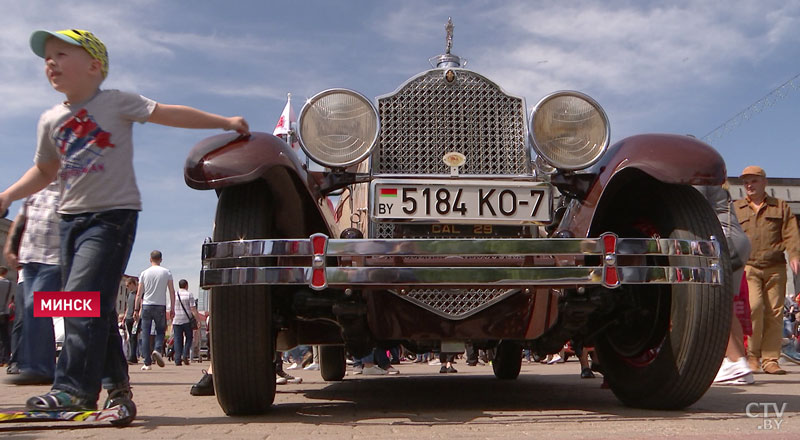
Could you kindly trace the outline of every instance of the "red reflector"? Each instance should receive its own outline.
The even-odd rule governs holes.
[[[326,286],[325,271],[323,267],[318,269],[313,269],[312,278],[312,282],[311,280],[312,287],[317,288],[323,288]]]
[[[617,271],[617,267],[605,267],[605,284],[608,286],[615,286],[619,284],[619,280]]]
[[[612,233],[608,233],[601,235],[603,241],[604,253],[604,279],[603,281],[606,287],[616,287],[620,285],[619,273],[616,264],[616,254],[617,236]]]
[[[616,236],[608,234],[610,235],[602,235],[604,245],[604,249],[605,253],[616,253],[616,243],[617,239]]]
[[[326,252],[328,237],[323,234],[313,234],[310,238],[313,250],[312,269],[311,287],[316,290],[321,290],[327,287],[325,263]]]
[[[311,235],[311,239],[313,250],[314,255],[321,255],[325,253],[325,249],[327,241],[327,236],[319,234]]]

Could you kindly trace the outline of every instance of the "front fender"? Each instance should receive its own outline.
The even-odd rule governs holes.
[[[626,185],[635,183],[634,175],[648,176],[663,183],[693,185],[721,185],[726,179],[726,167],[722,156],[711,146],[693,137],[667,134],[646,134],[626,138],[613,145],[599,162],[586,171],[595,178],[589,180],[584,196],[571,204],[559,229],[571,231],[575,236],[588,236],[597,208],[601,203],[608,187],[617,180],[624,181]]]
[[[232,134],[221,134],[204,139],[194,146],[187,157],[184,169],[185,181],[190,188],[201,190],[213,189],[217,190],[258,180],[264,180],[272,192],[276,206],[282,214],[281,219],[288,219],[283,228],[287,236],[306,236],[316,232],[333,233],[335,221],[334,214],[329,201],[320,191],[321,173],[308,172],[297,155],[287,143],[272,134],[253,131],[249,136],[239,136]]]
[[[688,136],[665,134],[646,134],[626,138],[614,144],[595,167],[599,165],[600,172],[597,183],[606,183],[618,173],[628,168],[635,168],[664,183],[696,185],[721,185],[726,178],[726,167],[722,156],[711,146],[695,138]]]
[[[269,170],[276,166],[292,169],[303,181],[307,180],[307,172],[290,146],[277,137],[266,133],[254,132],[248,136],[238,136],[234,134],[221,134],[204,139],[194,146],[187,157],[184,170],[185,181],[189,187],[200,190],[215,189],[249,182],[266,175]]]

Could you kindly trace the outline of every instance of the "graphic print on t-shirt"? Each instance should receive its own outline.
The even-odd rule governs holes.
[[[61,179],[67,187],[71,187],[70,180],[81,175],[104,171],[104,166],[101,160],[105,148],[113,148],[114,144],[110,142],[110,133],[103,130],[88,113],[86,109],[82,109],[61,125],[55,134],[55,142],[62,156]]]

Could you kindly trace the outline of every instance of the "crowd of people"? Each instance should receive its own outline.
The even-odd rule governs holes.
[[[437,367],[440,374],[458,373],[455,365],[462,360],[467,367],[484,366],[493,362],[494,349],[476,350],[468,343],[464,352],[424,352],[416,354],[406,351],[400,344],[385,348],[375,348],[363,357],[348,356],[346,362],[350,369],[348,373],[353,376],[373,376],[400,375],[398,366],[402,363],[421,364]],[[276,352],[276,385],[300,384],[303,380],[290,374],[285,370],[295,370],[316,371],[320,369],[317,346],[300,345],[287,352]],[[600,371],[598,366],[593,360],[590,366],[589,359],[591,349],[575,350],[570,346],[566,346],[559,357],[548,356],[533,360],[530,355],[520,359],[531,363],[538,362],[551,365],[565,362],[571,353],[577,356],[581,367],[580,378],[595,378],[593,371]],[[190,394],[197,396],[209,396],[214,394],[212,369],[203,370],[201,379],[190,388]],[[604,381],[601,386],[607,387]]]
[[[161,266],[161,252],[156,250],[151,253],[151,267],[142,273],[139,278],[129,277],[126,281],[126,299],[124,308],[119,317],[121,325],[124,330],[125,350],[128,365],[138,364],[139,358],[143,359],[142,371],[150,371],[154,363],[160,367],[165,367],[165,357],[177,366],[189,365],[192,359],[202,361],[199,342],[202,330],[201,323],[206,321],[198,312],[196,296],[188,290],[188,281],[184,279],[179,280],[179,290],[172,295],[171,307],[168,314],[166,305],[154,305],[152,301],[159,302],[166,301],[166,290],[172,281],[170,271]],[[136,312],[146,306],[157,317],[147,321]],[[156,274],[156,280],[152,280],[154,267],[161,269]],[[163,283],[157,282],[161,275]]]

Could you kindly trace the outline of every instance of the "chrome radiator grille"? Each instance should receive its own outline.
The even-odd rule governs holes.
[[[457,320],[466,318],[519,291],[518,289],[411,289],[404,295],[395,290],[389,290],[394,294],[421,307],[445,318]],[[395,232],[395,223],[378,223],[373,225],[373,236],[379,238],[400,238]],[[503,257],[502,259],[512,266],[524,264],[524,258],[510,259]],[[407,236],[403,238],[433,238],[432,236],[422,235],[420,236]],[[501,257],[487,257],[475,257],[485,259],[492,259]],[[467,256],[462,260],[469,260]]]
[[[525,105],[521,98],[507,95],[495,84],[482,76],[468,70],[452,69],[455,74],[454,81],[448,82],[445,78],[446,69],[434,69],[412,79],[396,92],[378,98],[378,109],[381,121],[381,137],[372,158],[372,174],[417,175],[450,175],[450,168],[442,161],[446,152],[459,152],[467,158],[460,170],[460,175],[521,175],[530,173],[531,166],[525,138]],[[463,319],[519,291],[514,289],[411,289],[406,294],[392,293],[448,319]],[[378,223],[372,225],[370,236],[381,238],[397,237],[394,223]]]
[[[372,165],[374,174],[451,174],[449,169],[442,159],[446,152],[458,152],[466,156],[466,162],[460,169],[461,175],[517,175],[530,173],[530,159],[526,150],[525,133],[525,108],[522,98],[506,95],[496,84],[469,70],[451,69],[456,75],[451,83],[445,79],[445,69],[433,69],[413,78],[398,91],[378,98],[378,108],[381,121],[381,138],[373,156]]]
[[[506,289],[412,289],[405,295],[401,295],[401,297],[447,318],[454,319],[463,319],[518,291]]]

